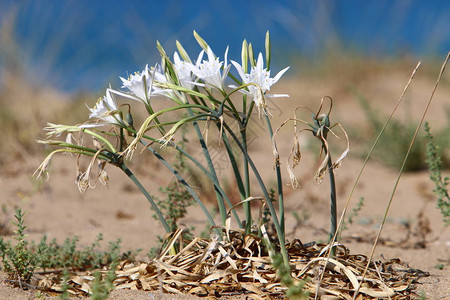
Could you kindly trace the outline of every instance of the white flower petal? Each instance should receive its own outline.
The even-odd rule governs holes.
[[[257,61],[256,68],[258,70],[263,71],[263,58],[262,53],[259,53]]]
[[[275,84],[281,77],[290,67],[289,66],[279,72],[278,71],[277,75],[273,78],[272,79],[271,85]]]
[[[203,49],[200,54],[198,59],[195,65],[189,65],[189,68],[195,76],[196,76],[207,86],[213,87],[222,90],[224,89],[224,82],[228,73],[229,68],[226,62],[222,73],[222,67],[225,63],[215,57],[214,53],[209,46],[206,51],[208,60],[201,60],[203,56]],[[227,56],[228,49],[224,55]]]
[[[265,94],[265,97],[272,98],[276,98],[287,97],[291,97],[287,94]]]
[[[111,89],[106,89],[106,96],[98,100],[96,104],[93,108],[89,108],[90,112],[89,118],[96,118],[101,120],[109,124],[123,125],[124,123],[117,111],[118,111],[118,107],[113,96]]]
[[[243,82],[243,83],[247,83],[246,82],[248,78],[247,74],[245,74],[245,73],[242,66],[238,63],[232,60],[231,61],[231,62],[236,69]]]

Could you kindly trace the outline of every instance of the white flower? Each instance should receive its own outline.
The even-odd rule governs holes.
[[[192,68],[198,68],[199,66],[200,60],[198,61],[196,66],[192,66],[194,65],[192,63],[181,60],[177,52],[175,52],[174,55],[174,61],[173,63],[174,69],[177,75],[179,82],[181,86],[190,89],[192,89],[196,78],[192,72]]]
[[[166,77],[160,66],[154,66],[156,67],[152,68],[153,82],[155,82],[163,84],[168,82],[167,78]],[[151,94],[154,95],[160,95],[165,96],[170,98],[173,94],[171,90],[158,87],[158,86],[154,84],[152,85]]]
[[[96,104],[93,108],[89,108],[90,112],[89,118],[95,118],[99,119],[103,121],[103,123],[98,123],[98,127],[99,126],[107,124],[113,124],[121,126],[124,125],[124,121],[123,121],[115,101],[112,94],[113,91],[110,89],[106,89],[106,96],[98,100]],[[83,128],[94,127],[94,124],[85,124]]]
[[[141,73],[137,72],[134,74],[130,75],[128,79],[121,77],[120,78],[122,81],[123,85],[122,87],[126,88],[134,95],[139,99],[135,99],[134,97],[128,97],[132,99],[141,101],[148,105],[150,100],[151,92],[153,84],[154,74],[150,70],[147,64],[145,68]],[[127,97],[127,94],[120,94],[122,95]]]
[[[290,97],[286,94],[266,94],[267,91],[270,91],[271,86],[274,85],[289,68],[287,67],[279,72],[274,78],[270,78],[270,73],[267,69],[263,68],[263,55],[260,53],[258,57],[256,65],[252,67],[249,74],[245,73],[242,66],[234,61],[230,61],[234,66],[238,72],[242,80],[243,84],[251,84],[246,88],[249,90],[241,89],[239,91],[250,96],[258,107],[259,108],[265,107],[264,97]],[[238,88],[235,86],[231,85],[232,88]]]
[[[157,95],[161,95],[169,97],[173,96],[171,90],[158,87],[156,83],[167,83],[167,79],[160,66],[156,65],[150,69],[147,64],[145,68],[141,73],[137,72],[129,77],[128,79],[121,78],[123,84],[122,88],[126,88],[132,93],[127,93],[115,90],[112,90],[112,92],[120,96],[121,96],[142,102],[146,105],[150,105],[150,100],[152,96]]]
[[[230,67],[227,63],[228,46],[225,52],[224,62],[221,62],[218,57],[216,58],[213,52],[209,46],[207,52],[208,60],[202,60],[204,52],[203,49],[200,53],[196,65],[190,65],[191,70],[199,79],[203,80],[205,85],[214,87],[221,90],[224,90],[224,82],[228,74]],[[223,74],[221,71],[223,65]]]

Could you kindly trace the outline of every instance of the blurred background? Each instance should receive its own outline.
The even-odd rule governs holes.
[[[356,86],[363,87],[362,80],[370,80],[370,74],[389,73],[394,69],[404,70],[403,74],[408,74],[419,59],[425,60],[424,65],[433,71],[433,76],[450,47],[450,5],[448,1],[381,0],[377,1],[317,1],[223,0],[187,1],[179,0],[157,1],[88,1],[0,0],[0,123],[3,155],[0,164],[5,162],[11,151],[19,159],[37,148],[35,141],[46,121],[71,123],[83,121],[86,117],[85,103],[91,106],[109,85],[118,89],[121,85],[119,77],[141,70],[146,64],[153,65],[161,60],[155,46],[159,40],[171,56],[175,48],[175,40],[180,41],[193,58],[201,51],[192,34],[195,29],[211,46],[217,55],[222,57],[226,47],[230,46],[229,57],[239,60],[242,40],[246,39],[253,44],[256,53],[264,50],[264,38],[267,30],[271,32],[273,57],[272,69],[279,70],[287,65],[292,66],[286,77],[296,80],[322,79],[320,95],[348,92]],[[323,89],[333,84],[335,90]]]
[[[229,44],[231,57],[239,57],[241,43],[244,38],[253,43],[257,51],[263,50],[265,31],[270,30],[273,39],[274,63],[280,67],[288,64],[293,66],[291,73],[302,71],[301,58],[309,60],[336,59],[345,54],[397,58],[407,56],[422,58],[426,56],[443,56],[450,48],[450,4],[446,1],[425,1],[403,0],[360,1],[354,0],[338,2],[326,0],[314,1],[227,0],[223,1],[187,1],[179,0],[157,1],[89,1],[1,0],[0,5],[1,34],[0,47],[0,64],[2,77],[5,72],[19,72],[31,83],[41,86],[50,86],[67,92],[94,91],[118,84],[118,77],[142,69],[147,63],[151,65],[160,60],[155,45],[158,39],[170,54],[175,50],[175,40],[179,40],[190,53],[199,53],[199,47],[191,34],[194,29],[210,43],[217,55],[222,55]]]

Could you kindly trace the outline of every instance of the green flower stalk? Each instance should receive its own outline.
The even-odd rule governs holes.
[[[260,174],[252,160],[249,156],[244,147],[229,126],[225,122],[223,125],[224,127],[239,147],[243,155],[247,158],[249,165],[253,172],[255,176],[263,194],[265,201],[269,208],[273,221],[278,237],[280,244],[281,254],[282,254],[285,265],[289,265],[289,258],[284,242],[284,233],[280,224],[274,207],[267,189],[263,180]]]
[[[332,101],[330,97],[330,111],[326,114],[320,114],[321,106],[319,110],[313,118],[314,124],[311,126],[313,134],[322,142],[322,151],[324,152],[325,158],[320,166],[316,175],[316,181],[320,183],[323,178],[325,172],[328,168],[330,183],[330,228],[329,239],[331,240],[336,233],[337,227],[337,214],[336,191],[334,172],[340,165],[343,159],[347,154],[349,150],[348,138],[346,132],[340,127],[346,136],[347,142],[347,148],[337,160],[333,163],[327,140],[328,134],[331,130],[330,121],[329,117],[332,107]],[[338,123],[332,127],[341,125]]]
[[[123,163],[119,165],[119,167],[130,179],[138,188],[146,198],[149,202],[156,213],[165,230],[167,233],[171,233],[171,230],[160,210],[156,204],[153,199],[147,191],[131,171],[124,163]]]
[[[206,216],[211,226],[215,226],[216,225],[211,215],[207,209],[191,187],[189,185],[173,167],[158,153],[149,145],[143,142],[144,146],[151,151],[153,155],[157,157],[163,165],[167,167],[175,176],[179,182],[183,185],[193,198],[199,205]]]

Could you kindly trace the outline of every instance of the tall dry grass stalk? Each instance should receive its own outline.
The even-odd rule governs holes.
[[[423,111],[421,119],[418,123],[414,134],[412,138],[408,149],[404,157],[404,159],[395,183],[390,197],[388,201],[386,209],[371,251],[359,285],[353,297],[354,300],[357,297],[367,271],[371,262],[385,223],[392,203],[393,201],[398,184],[403,173],[403,170],[419,131],[422,126],[424,119],[432,101],[436,90],[441,79],[450,56],[450,51],[446,57],[443,63],[430,97]],[[330,242],[330,245],[334,245],[338,236],[338,234],[343,224],[345,216],[354,192],[364,170],[380,138],[383,134],[386,128],[393,117],[404,97],[421,63],[420,61],[413,71],[405,87],[392,111],[375,140],[359,172],[348,197],[341,215],[336,233]],[[332,253],[330,246],[327,256],[327,261],[329,260]],[[321,281],[323,278],[323,272],[321,275]],[[319,289],[320,285],[316,287]],[[316,299],[318,295],[316,292]]]

